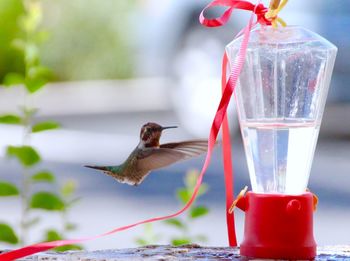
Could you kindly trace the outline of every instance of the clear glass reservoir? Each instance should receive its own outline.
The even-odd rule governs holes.
[[[337,50],[333,44],[313,32],[300,27],[290,26],[282,28],[263,27],[252,32],[250,38],[244,65],[235,91],[236,95],[236,102],[245,149],[253,192],[260,193],[272,193],[299,194],[304,192],[307,186],[314,153]],[[241,44],[242,36],[231,42],[225,49],[229,59],[232,67]]]

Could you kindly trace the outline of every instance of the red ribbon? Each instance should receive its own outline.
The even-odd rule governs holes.
[[[215,0],[204,9],[200,15],[200,23],[209,27],[224,25],[228,20],[231,14],[234,9],[240,9],[252,11],[253,13],[247,25],[242,32],[243,34],[243,40],[237,58],[231,67],[232,69],[227,82],[226,81],[226,76],[227,58],[224,54],[223,63],[222,86],[223,94],[212,124],[208,141],[208,149],[206,158],[192,195],[190,199],[184,207],[175,213],[169,215],[157,217],[145,220],[132,224],[120,227],[99,235],[77,239],[67,240],[60,240],[35,244],[4,253],[0,254],[0,261],[8,261],[20,258],[61,246],[78,243],[95,239],[126,230],[133,227],[143,224],[167,219],[175,217],[179,215],[188,209],[194,201],[196,197],[204,175],[209,165],[220,127],[223,126],[223,148],[224,166],[226,190],[226,198],[227,218],[229,241],[230,246],[237,246],[234,223],[234,218],[233,214],[229,214],[228,210],[233,201],[233,181],[231,155],[231,147],[228,123],[226,114],[229,103],[240,73],[243,66],[250,33],[250,31],[256,23],[267,25],[272,24],[264,17],[267,10],[262,4],[254,5],[250,2],[242,1]],[[225,11],[223,15],[218,18],[212,19],[206,19],[203,14],[206,9],[214,6],[228,6],[229,8]],[[256,15],[257,21],[253,23],[254,14]]]
[[[231,73],[227,82],[226,72],[228,63],[228,59],[226,53],[224,54],[222,64],[222,75],[221,82],[223,94],[220,106],[224,100],[224,111],[225,115],[222,124],[222,145],[225,181],[226,203],[226,217],[229,245],[232,247],[237,246],[237,242],[235,230],[235,226],[234,213],[229,211],[230,208],[234,200],[234,191],[231,144],[228,121],[226,113],[228,105],[235,87],[242,68],[244,63],[244,59],[249,38],[249,33],[253,26],[258,23],[262,25],[271,25],[271,21],[265,18],[265,14],[269,10],[260,3],[256,5],[246,1],[222,0],[214,0],[202,10],[199,19],[201,24],[208,27],[215,27],[225,25],[228,21],[234,9],[239,9],[251,11],[255,14],[257,19],[255,23],[252,22],[253,14],[246,28],[237,35],[244,34],[243,40],[235,63],[232,67]],[[215,6],[225,6],[229,7],[220,17],[211,19],[205,18],[204,13],[207,9]],[[220,105],[214,121],[217,119]]]
[[[234,213],[229,211],[230,208],[234,200],[234,189],[233,176],[232,157],[229,125],[228,123],[227,114],[226,114],[223,121],[222,126],[222,148],[224,168],[225,185],[226,199],[226,219],[228,235],[229,246],[233,247],[237,246],[237,242],[235,230],[235,226]],[[228,60],[225,52],[223,59],[222,66],[222,75],[221,79],[222,91],[223,93],[226,86],[227,77],[226,74]]]
[[[233,10],[238,9],[250,11],[256,14],[257,19],[256,23],[263,25],[271,25],[271,21],[264,16],[268,10],[264,5],[260,3],[255,5],[250,2],[246,1],[226,0],[214,0],[203,9],[200,15],[199,19],[201,24],[208,27],[214,27],[221,26],[227,23],[230,17]],[[220,17],[212,19],[208,19],[204,17],[204,12],[211,7],[215,7],[216,6],[224,6],[229,7]]]

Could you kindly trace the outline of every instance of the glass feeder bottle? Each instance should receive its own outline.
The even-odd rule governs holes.
[[[289,26],[275,29],[270,26],[266,26],[252,31],[250,37],[245,60],[235,91],[236,97],[236,103],[245,150],[252,189],[247,195],[245,200],[250,202],[243,208],[246,213],[245,232],[243,244],[243,254],[258,257],[285,258],[308,258],[314,256],[316,252],[316,245],[313,238],[312,221],[312,197],[311,193],[306,193],[311,167],[337,50],[335,46],[317,34],[298,26]],[[271,209],[271,215],[267,214],[264,229],[249,219],[247,225],[247,215],[266,215],[262,213],[252,213],[248,211],[266,211],[258,206],[256,210],[254,204],[259,204],[267,208],[264,202],[269,198],[276,201],[273,206],[278,206],[279,201],[281,209]],[[239,37],[226,46],[226,51],[232,67],[243,39]],[[281,224],[281,227],[271,222],[272,237],[270,241],[259,234],[266,230],[270,220]],[[289,248],[283,244],[283,237],[290,237],[289,233],[295,233],[295,241]],[[265,247],[271,253],[266,256],[259,251]],[[288,225],[297,232],[283,229]],[[286,226],[282,224],[286,219],[291,221]],[[292,213],[298,213],[297,217],[291,218]],[[291,203],[294,207],[288,209],[292,200],[297,200]],[[282,242],[274,247],[274,241]],[[298,234],[300,229],[306,230]],[[249,247],[249,252],[244,252]],[[307,225],[307,229],[302,224]],[[299,251],[300,255],[295,255]],[[274,257],[274,248],[276,253]]]

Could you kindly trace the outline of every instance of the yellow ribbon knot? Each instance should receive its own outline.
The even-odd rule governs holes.
[[[272,0],[270,3],[269,8],[270,9],[266,12],[265,17],[268,20],[270,20],[273,27],[276,28],[278,27],[278,22],[281,26],[285,27],[287,25],[285,21],[282,18],[278,17],[279,12],[283,9],[286,4],[287,4],[288,0],[282,0],[282,3],[281,0]]]

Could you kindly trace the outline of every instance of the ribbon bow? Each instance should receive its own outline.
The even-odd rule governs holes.
[[[277,22],[284,26],[287,24],[278,16],[278,14],[286,4],[289,0],[283,0],[282,3],[277,6],[277,8],[272,8],[272,3],[269,8],[265,7],[264,5],[260,3],[256,5],[252,3],[247,1],[233,0],[214,0],[203,9],[200,15],[199,20],[202,25],[209,27],[214,27],[221,26],[227,23],[234,9],[238,9],[250,11],[254,13],[257,18],[256,23],[263,25],[272,25],[273,27],[277,27]],[[210,19],[205,18],[204,12],[208,9],[217,6],[224,6],[229,7],[221,16],[216,18]]]

